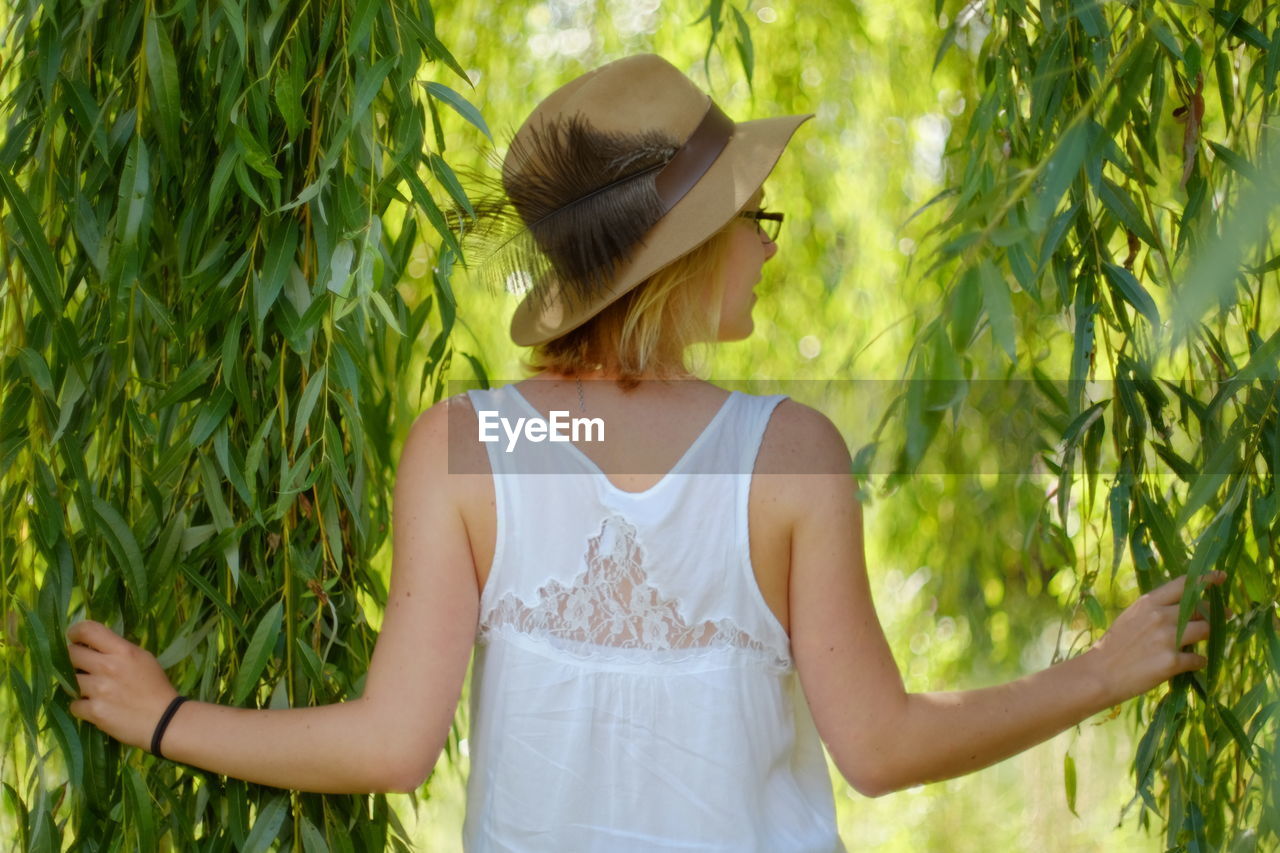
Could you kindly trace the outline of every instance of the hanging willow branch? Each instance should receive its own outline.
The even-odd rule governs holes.
[[[1089,519],[1099,479],[1105,482],[1110,552],[1101,564],[1076,566],[1076,597],[1095,630],[1107,624],[1095,593],[1127,562],[1143,592],[1171,577],[1225,570],[1230,581],[1207,596],[1212,617],[1207,670],[1182,676],[1133,706],[1142,732],[1133,764],[1140,824],[1159,823],[1169,850],[1261,849],[1280,840],[1280,776],[1276,742],[1280,639],[1277,632],[1277,518],[1280,514],[1280,317],[1274,297],[1280,274],[1275,216],[1280,197],[1280,143],[1275,132],[1280,42],[1280,7],[1264,2],[1237,2],[1230,8],[1145,2],[1110,4],[997,2],[957,6],[937,52],[939,61],[960,44],[976,51],[978,100],[951,139],[950,167],[957,180],[932,202],[946,206],[926,276],[945,282],[941,310],[915,345],[900,411],[906,431],[891,483],[918,469],[948,410],[968,406],[971,380],[992,361],[1033,393],[1023,395],[1045,424],[1041,470],[1057,475],[1043,518],[1062,540],[1074,515]],[[1184,625],[1200,592],[1189,582],[1180,615]],[[1074,797],[1074,765],[1067,763],[1067,798]]]
[[[118,4],[19,2],[0,9],[0,87],[5,125],[0,154],[0,518],[0,624],[4,672],[0,682],[2,814],[4,849],[176,849],[410,849],[385,799],[301,794],[222,779],[127,749],[67,713],[76,680],[62,641],[69,622],[94,618],[156,653],[181,693],[206,701],[254,708],[334,703],[358,695],[374,637],[357,596],[385,603],[384,581],[371,562],[387,538],[395,437],[409,426],[402,377],[429,318],[437,333],[420,373],[440,397],[453,320],[447,276],[457,250],[433,194],[467,205],[445,160],[435,101],[465,113],[471,106],[438,78],[467,77],[437,38],[427,0],[380,3],[230,3]],[[441,246],[426,280],[412,285],[431,294],[411,311],[397,289],[418,239],[419,213],[431,227],[425,241]],[[430,141],[423,121],[428,112],[437,125]]]

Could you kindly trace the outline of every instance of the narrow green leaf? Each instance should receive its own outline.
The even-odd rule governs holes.
[[[246,62],[250,59],[246,46],[246,37],[243,8],[234,0],[220,0],[224,17],[236,43],[241,61]]]
[[[223,479],[217,472],[211,459],[205,454],[201,454],[200,460],[204,485],[203,496],[212,516],[216,530],[222,532],[234,527],[234,522],[230,511],[222,495],[222,487]]]
[[[1064,133],[1053,153],[1044,172],[1043,183],[1035,213],[1036,222],[1032,225],[1037,231],[1052,217],[1060,199],[1079,172],[1087,152],[1088,132],[1085,122],[1077,122]]]
[[[307,817],[302,816],[302,837],[304,853],[330,853],[329,847],[323,836],[316,827]]]
[[[337,242],[330,259],[329,270],[330,274],[326,285],[326,289],[344,298],[349,295],[352,281],[351,268],[355,253],[353,241],[347,239]]]
[[[460,182],[452,168],[436,153],[432,152],[428,154],[428,163],[433,175],[444,187],[456,204],[471,217],[475,217],[475,211]]]
[[[1228,498],[1197,541],[1195,550],[1187,568],[1187,579],[1180,603],[1176,636],[1181,637],[1195,605],[1202,593],[1198,583],[1199,579],[1214,566],[1225,548],[1238,518],[1237,510],[1241,502],[1247,477],[1237,476],[1235,485]]]
[[[1264,33],[1256,26],[1243,17],[1240,10],[1234,11],[1221,6],[1213,8],[1210,13],[1220,25],[1227,29],[1228,33],[1232,36],[1243,40],[1253,47],[1264,52],[1268,51],[1271,46]]]
[[[1112,545],[1113,551],[1112,572],[1116,571],[1124,554],[1125,544],[1128,537],[1129,513],[1129,486],[1127,480],[1121,480],[1112,487],[1109,498],[1110,515],[1113,534]]]
[[[232,704],[241,705],[258,682],[275,648],[282,625],[283,602],[278,600],[261,619],[250,641],[240,668],[235,676]]]
[[[1227,477],[1239,467],[1240,463],[1237,454],[1240,437],[1239,431],[1233,431],[1212,453],[1199,473],[1185,501],[1178,514],[1177,527],[1184,527],[1190,521],[1192,516],[1214,496],[1226,481]]]
[[[404,334],[399,323],[381,293],[377,291],[370,293],[370,300],[389,327],[393,329],[397,335],[403,336]]]
[[[413,170],[402,166],[400,173],[409,184],[411,193],[420,210],[425,214],[435,230],[441,237],[446,247],[461,257],[463,252],[444,214],[438,206],[421,180]]]
[[[62,299],[60,295],[58,266],[35,211],[23,191],[10,176],[7,169],[0,169],[0,188],[16,220],[19,232],[23,239],[15,244],[19,255],[23,260],[33,285],[33,293],[47,317],[56,318],[62,316]]]
[[[302,106],[302,90],[305,82],[304,77],[306,57],[303,50],[296,40],[291,44],[287,69],[276,77],[273,92],[274,99],[280,114],[284,120],[291,140],[297,137],[308,124]]]
[[[407,15],[399,20],[418,39],[430,59],[441,61],[470,86],[474,86],[465,71],[442,42],[438,38],[434,31],[434,25],[430,22],[421,23],[411,15]]]
[[[167,156],[176,160],[180,160],[181,126],[180,90],[174,49],[162,19],[155,15],[147,15],[145,30],[145,50],[148,76],[155,99],[153,114],[158,114],[160,134]]]
[[[746,21],[735,5],[730,7],[735,22],[737,33],[735,44],[749,89],[753,90],[754,56],[754,48],[751,33]]]
[[[50,400],[55,396],[52,377],[42,355],[28,347],[18,350],[17,357],[18,362],[39,391]]]
[[[212,357],[199,360],[187,367],[150,409],[149,413],[158,413],[170,406],[190,399],[203,391],[206,379],[218,368],[218,361]]]
[[[1006,352],[1011,362],[1016,363],[1015,337],[1013,311],[1010,291],[1002,275],[989,260],[983,259],[979,265],[979,276],[982,286],[984,304],[990,319],[994,339]]]
[[[467,121],[479,129],[493,143],[493,136],[479,111],[463,97],[451,88],[434,81],[424,83],[431,96],[447,104]]]
[[[1227,147],[1211,140],[1206,140],[1218,159],[1238,174],[1250,181],[1255,182],[1259,180],[1259,170],[1249,160]]]
[[[31,850],[28,829],[28,810],[18,793],[7,781],[0,781],[7,799],[10,804],[10,810],[16,817],[16,824],[20,833],[18,842],[20,849]]]
[[[270,240],[263,263],[261,275],[255,281],[255,296],[257,319],[260,324],[270,311],[290,272],[290,267],[294,264],[299,238],[299,224],[290,216],[282,226],[271,233]]]
[[[150,160],[148,150],[141,137],[135,135],[131,144],[120,184],[117,214],[117,240],[127,246],[137,245],[139,239],[139,233],[150,206]]]
[[[1107,278],[1120,292],[1124,299],[1144,316],[1155,330],[1159,329],[1161,324],[1160,315],[1153,299],[1133,274],[1123,267],[1105,261],[1102,267]]]
[[[1099,190],[1099,198],[1110,213],[1127,229],[1148,245],[1159,248],[1158,242],[1150,227],[1143,218],[1136,204],[1125,190],[1104,177]]]
[[[1220,703],[1215,701],[1214,705],[1219,717],[1234,739],[1247,760],[1253,761],[1253,743],[1232,711]]]
[[[83,748],[72,719],[59,703],[51,703],[45,708],[53,724],[52,731],[63,753],[68,771],[68,778],[73,790],[80,791],[84,789],[84,772],[85,764]]]
[[[196,416],[190,437],[190,442],[193,447],[204,443],[223,422],[230,410],[233,398],[230,392],[225,388],[219,387],[211,397],[202,402]]]
[[[134,814],[134,826],[137,832],[138,850],[156,850],[155,822],[151,797],[141,776],[133,766],[125,763],[123,770],[125,777],[125,796]]]
[[[308,381],[295,410],[294,424],[292,434],[291,449],[296,450],[306,429],[320,393],[324,390],[327,378],[327,369],[322,366]]]
[[[951,294],[950,306],[951,322],[951,344],[957,352],[964,352],[973,338],[974,331],[978,326],[978,319],[982,311],[982,284],[978,279],[978,266],[969,266],[961,276]]]
[[[1104,630],[1108,627],[1104,611],[1096,598],[1091,594],[1086,594],[1083,598],[1082,602],[1087,617],[1092,627],[1099,630]]]
[[[1064,783],[1067,805],[1072,814],[1079,817],[1076,808],[1077,782],[1077,773],[1075,763],[1069,752],[1064,757]]]
[[[232,176],[233,170],[240,162],[239,150],[234,146],[227,146],[220,156],[211,179],[208,198],[208,210],[210,217],[220,209],[225,190]]]
[[[92,503],[96,515],[104,524],[103,530],[107,544],[122,569],[126,587],[139,606],[145,606],[150,602],[147,578],[144,561],[133,532],[115,507],[100,497],[94,496]]]
[[[242,122],[238,122],[233,125],[236,138],[242,154],[242,161],[255,171],[267,178],[278,180],[283,177],[274,164],[274,158],[265,146],[256,138],[251,129]],[[259,204],[263,203],[258,198]]]
[[[1078,412],[1083,400],[1084,385],[1088,378],[1093,361],[1095,328],[1094,317],[1097,307],[1094,301],[1093,278],[1083,278],[1075,283],[1075,293],[1073,309],[1075,321],[1072,342],[1073,347],[1067,397],[1071,413]]]
[[[288,815],[288,796],[278,795],[273,797],[260,809],[251,831],[240,849],[241,853],[265,853],[276,839]]]

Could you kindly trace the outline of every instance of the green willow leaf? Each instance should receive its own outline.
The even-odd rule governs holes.
[[[1159,329],[1161,324],[1159,312],[1151,296],[1129,270],[1111,263],[1104,262],[1102,266],[1107,279],[1119,290],[1124,299],[1144,316],[1154,329]]]
[[[125,800],[130,804],[133,820],[133,828],[137,834],[137,850],[156,850],[155,819],[152,801],[144,781],[136,769],[129,765],[123,765]]]
[[[29,815],[26,806],[18,792],[7,782],[1,782],[10,810],[16,817],[15,823],[19,831],[19,839],[21,850],[31,850],[28,827],[29,823]]]
[[[301,823],[302,827],[301,832],[304,853],[330,853],[330,849],[323,836],[312,822],[304,816]]]
[[[1112,547],[1113,551],[1112,568],[1113,575],[1124,555],[1125,545],[1129,532],[1129,509],[1130,501],[1128,479],[1123,479],[1112,487],[1109,498],[1110,517],[1113,534]]]
[[[1087,152],[1089,133],[1084,122],[1076,122],[1064,133],[1049,161],[1044,174],[1044,182],[1035,211],[1035,219],[1040,223],[1046,222],[1052,217],[1060,199],[1080,170]],[[1032,225],[1037,231],[1043,226]]]
[[[438,154],[431,151],[426,159],[433,175],[444,187],[457,206],[463,210],[470,217],[474,218],[476,213],[465,191],[453,170]]]
[[[979,265],[979,278],[982,284],[983,302],[991,322],[992,332],[995,341],[1007,354],[1011,362],[1016,363],[1015,335],[1013,312],[1010,291],[1003,277],[991,262],[984,260]]]
[[[1097,307],[1094,301],[1092,280],[1077,281],[1073,308],[1075,317],[1072,354],[1068,384],[1067,400],[1072,414],[1078,412],[1082,403],[1084,387],[1093,361],[1095,328],[1094,317]]]
[[[419,209],[426,215],[436,232],[441,238],[446,246],[459,257],[463,256],[462,249],[445,216],[421,180],[413,170],[403,166],[399,172],[405,179],[409,185],[411,194]]]
[[[1092,627],[1099,630],[1105,630],[1108,626],[1104,611],[1094,595],[1086,595],[1083,599],[1083,605],[1086,614]]]
[[[204,358],[188,366],[151,407],[150,412],[156,413],[176,404],[187,401],[202,392],[208,379],[219,366],[214,358]]]
[[[149,600],[148,580],[144,561],[133,532],[115,507],[107,501],[95,496],[92,501],[93,509],[97,517],[103,524],[102,530],[107,544],[123,571],[126,588],[139,606],[145,606]]]
[[[351,269],[355,254],[354,243],[350,240],[342,240],[335,247],[329,263],[330,276],[326,285],[326,289],[344,298],[349,296],[352,282]]]
[[[1209,139],[1208,144],[1218,158],[1222,160],[1230,169],[1248,180],[1255,182],[1259,180],[1260,176],[1259,170],[1245,158],[1229,148]]]
[[[242,853],[265,853],[276,839],[288,815],[288,800],[286,796],[277,795],[270,798],[261,808],[250,832],[240,849]]]
[[[381,293],[375,291],[370,294],[370,299],[378,312],[390,328],[398,335],[403,336],[404,333],[399,322],[384,298]]]
[[[232,704],[241,705],[256,685],[274,651],[282,627],[283,602],[277,602],[267,612],[259,622],[250,641],[241,666],[236,674],[232,698]]]
[[[1104,178],[1099,189],[1099,198],[1108,211],[1127,229],[1148,245],[1159,248],[1159,244],[1151,228],[1143,218],[1136,204],[1125,190],[1109,180]]]
[[[1072,814],[1079,818],[1076,808],[1077,782],[1077,773],[1074,760],[1068,752],[1064,757],[1064,786],[1067,805]]]
[[[736,27],[735,46],[737,50],[743,71],[744,77],[750,89],[754,90],[754,84],[753,80],[755,56],[754,47],[750,30],[743,16],[735,6],[730,6]]]
[[[0,168],[0,189],[14,216],[22,240],[16,242],[15,247],[30,277],[34,295],[41,309],[48,317],[59,318],[63,317],[59,269],[35,212],[22,189],[17,185],[4,169]],[[67,345],[67,335],[65,322],[57,322],[64,349],[73,357],[73,361],[80,370],[78,349]]]
[[[46,363],[42,355],[28,347],[24,347],[18,351],[17,355],[19,363],[38,390],[48,398],[55,398],[53,380]]]
[[[290,448],[296,450],[310,421],[311,415],[322,391],[324,391],[327,379],[327,371],[323,366],[320,370],[316,371],[308,381],[295,410],[293,427]]]
[[[296,255],[299,238],[299,227],[296,220],[289,217],[281,227],[272,232],[263,263],[262,273],[255,281],[256,316],[259,323],[263,321],[273,306],[288,276]]]
[[[256,172],[270,179],[279,179],[283,177],[274,164],[274,158],[267,148],[243,122],[234,123],[234,131],[242,156],[241,162],[245,163]],[[261,206],[265,207],[261,200],[255,198]]]
[[[167,31],[155,15],[147,15],[144,42],[148,77],[155,97],[155,110],[158,114],[161,140],[168,157],[180,161],[181,125],[181,112],[179,80],[174,50]]]
[[[1194,607],[1200,596],[1197,582],[1201,576],[1212,569],[1227,546],[1231,533],[1239,519],[1239,509],[1246,481],[1245,477],[1236,477],[1236,483],[1223,505],[1197,541],[1195,550],[1187,568],[1187,580],[1180,603],[1176,635],[1181,637]]]
[[[58,703],[52,703],[47,708],[47,712],[53,724],[52,731],[65,757],[69,781],[75,790],[83,790],[85,761],[83,748],[78,734],[70,716]]]
[[[117,240],[126,246],[134,246],[138,241],[150,202],[151,167],[148,149],[140,136],[134,136],[129,151],[120,185],[119,204],[117,212]]]
[[[494,141],[491,133],[483,117],[475,107],[458,93],[452,89],[440,83],[433,81],[428,81],[424,85],[432,97],[447,104],[466,120],[481,131],[492,142]]]

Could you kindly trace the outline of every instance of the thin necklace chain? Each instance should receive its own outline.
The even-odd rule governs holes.
[[[585,411],[585,405],[583,387],[580,378],[575,378],[580,407],[580,411]]]

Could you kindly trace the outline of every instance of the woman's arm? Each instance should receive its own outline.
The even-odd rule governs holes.
[[[386,611],[361,698],[319,707],[271,710],[244,709],[188,700],[177,710],[164,735],[160,749],[165,757],[221,774],[277,787],[326,793],[358,793],[414,790],[422,784],[439,756],[451,725],[473,644],[478,612],[478,595],[470,547],[448,475],[447,412],[443,402],[422,415],[410,430],[397,471],[393,516],[393,567]],[[71,703],[70,711],[124,742],[147,750],[158,718],[176,693],[153,656],[98,623],[85,621],[68,629],[69,649],[82,697]]]
[[[1038,744],[1096,712],[1145,691],[1180,672],[1204,666],[1205,658],[1178,649],[1208,636],[1208,624],[1192,619],[1180,644],[1173,638],[1184,577],[1143,596],[1120,616],[1105,637],[1085,654],[1006,684],[961,692],[907,694],[875,611],[865,568],[861,509],[855,497],[848,452],[837,430],[825,417],[807,407],[788,406],[773,442],[783,455],[802,460],[797,470],[826,472],[775,478],[780,503],[793,520],[790,596],[792,650],[814,721],[842,775],[860,792],[872,796],[977,770]]]

